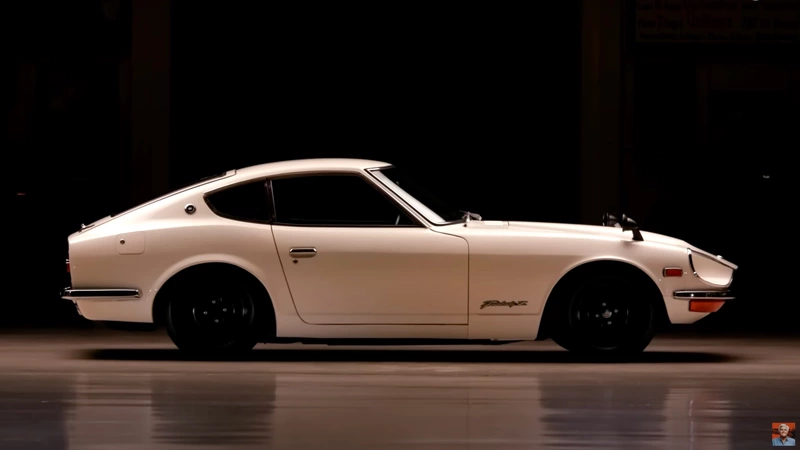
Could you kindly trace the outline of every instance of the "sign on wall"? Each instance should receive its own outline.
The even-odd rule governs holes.
[[[800,42],[800,0],[636,0],[635,26],[636,42]]]

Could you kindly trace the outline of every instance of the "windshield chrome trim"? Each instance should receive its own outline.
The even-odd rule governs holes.
[[[386,166],[369,168],[365,169],[375,183],[388,192],[407,209],[413,211],[415,215],[425,222],[427,226],[431,227],[436,226],[445,226],[464,223],[465,219],[442,222],[434,222],[414,208],[399,195],[394,192],[391,188],[387,186],[378,178],[374,175],[373,171],[380,171],[386,169],[397,168],[393,165],[388,165]]]

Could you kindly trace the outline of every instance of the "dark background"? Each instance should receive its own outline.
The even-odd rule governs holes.
[[[484,218],[597,224],[603,211],[628,212],[644,229],[679,237],[741,265],[733,287],[739,299],[698,325],[731,330],[797,330],[798,299],[792,283],[797,252],[795,158],[800,146],[800,0],[729,1],[735,7],[748,4],[757,20],[775,17],[774,5],[783,5],[779,35],[763,24],[758,38],[737,37],[713,28],[703,36],[661,41],[639,34],[651,1],[573,0],[506,5],[336,6],[271,7],[264,4],[99,0],[9,3],[3,16],[5,39],[0,87],[5,124],[2,134],[4,235],[8,241],[4,326],[83,325],[69,302],[57,298],[63,285],[67,235],[80,226],[216,172],[258,163],[306,157],[356,157],[383,160],[411,169],[460,208],[479,212]],[[700,30],[719,11],[683,11]]]

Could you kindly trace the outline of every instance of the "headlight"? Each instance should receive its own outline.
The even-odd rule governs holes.
[[[726,287],[731,284],[734,271],[739,267],[719,256],[715,256],[702,250],[689,248],[687,249],[690,266],[695,276],[707,283],[715,286]]]

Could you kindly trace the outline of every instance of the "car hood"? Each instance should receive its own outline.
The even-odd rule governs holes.
[[[499,231],[518,232],[528,232],[540,234],[550,232],[556,234],[571,234],[585,236],[594,236],[602,238],[616,238],[623,237],[632,238],[632,232],[624,231],[618,227],[554,223],[505,221],[472,221],[467,224],[468,228],[491,229]],[[644,241],[682,247],[691,247],[687,242],[679,239],[651,232],[641,231]]]

